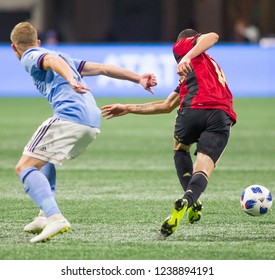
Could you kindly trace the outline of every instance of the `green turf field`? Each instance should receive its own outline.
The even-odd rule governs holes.
[[[165,241],[157,240],[157,234],[163,220],[170,214],[174,200],[182,194],[174,168],[172,143],[175,112],[168,115],[146,116],[130,115],[108,121],[102,120],[101,133],[85,154],[74,160],[65,162],[63,166],[57,168],[57,200],[63,213],[72,224],[71,230],[66,234],[58,236],[47,243],[33,245],[29,243],[31,236],[23,232],[23,227],[35,217],[38,211],[33,203],[25,194],[22,186],[14,172],[14,167],[26,142],[40,123],[52,114],[48,105],[43,99],[0,99],[0,124],[1,130],[0,159],[0,259],[5,260],[90,260],[115,259],[119,260],[198,259],[206,260],[275,259],[275,212],[271,212],[262,217],[251,217],[242,212],[239,201],[240,194],[245,187],[255,183],[264,185],[270,189],[275,196],[275,99],[235,99],[235,106],[238,116],[238,123],[233,127],[229,145],[211,178],[207,189],[202,198],[204,204],[203,219],[195,225],[186,224],[185,219],[176,233]],[[141,102],[150,100],[132,99],[98,99],[99,106],[117,102]]]

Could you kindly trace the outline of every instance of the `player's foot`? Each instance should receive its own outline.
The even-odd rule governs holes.
[[[30,233],[34,234],[38,234],[42,232],[46,225],[47,219],[45,216],[40,216],[40,215],[37,217],[30,223],[24,227],[24,231]]]
[[[60,214],[56,214],[51,216],[47,219],[47,223],[44,229],[41,233],[30,240],[31,243],[44,242],[45,242],[52,239],[55,236],[59,234],[61,234],[68,231],[70,228],[70,223]]]
[[[172,212],[171,216],[168,217],[163,223],[161,227],[160,234],[161,232],[162,237],[166,238],[167,237],[174,233],[176,229],[177,229],[184,214],[186,212],[188,203],[186,199],[180,198],[182,199],[179,199],[175,202],[175,206]]]
[[[202,216],[202,208],[203,208],[202,204],[200,200],[198,200],[197,203],[194,203],[193,206],[188,208],[187,213],[187,221],[192,224],[200,220]]]

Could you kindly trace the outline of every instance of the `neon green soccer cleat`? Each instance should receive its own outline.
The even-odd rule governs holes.
[[[162,237],[166,238],[167,237],[174,233],[178,227],[182,218],[183,217],[185,212],[186,212],[188,203],[186,199],[180,198],[182,199],[178,199],[175,203],[175,206],[172,212],[171,216],[168,217],[163,223],[161,227],[160,234],[161,232]]]
[[[195,202],[192,207],[188,208],[187,213],[187,221],[192,224],[200,220],[202,216],[202,208],[203,208],[202,204],[200,200],[198,200],[196,204]]]

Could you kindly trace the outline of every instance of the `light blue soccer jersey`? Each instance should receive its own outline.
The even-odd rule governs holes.
[[[100,128],[101,112],[97,105],[92,93],[88,92],[84,94],[80,94],[75,92],[63,77],[52,70],[45,71],[41,69],[43,60],[43,58],[46,54],[57,55],[64,59],[69,65],[75,79],[85,85],[86,85],[80,74],[86,61],[71,58],[69,55],[53,51],[43,48],[38,47],[36,48],[31,48],[24,53],[21,59],[21,63],[25,69],[31,76],[35,85],[39,91],[49,102],[52,107],[55,116],[60,119],[98,128]]]

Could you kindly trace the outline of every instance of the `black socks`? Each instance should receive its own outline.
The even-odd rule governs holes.
[[[208,181],[208,177],[207,174],[202,171],[197,171],[199,172],[195,172],[192,176],[186,192],[183,197],[184,198],[188,200],[188,208],[194,204],[195,203],[196,203],[202,192],[206,189]]]
[[[187,189],[188,184],[191,178],[193,171],[193,165],[190,153],[183,150],[176,150],[174,153],[174,159],[175,165],[177,172],[178,177],[181,185],[184,191],[184,193]]]

